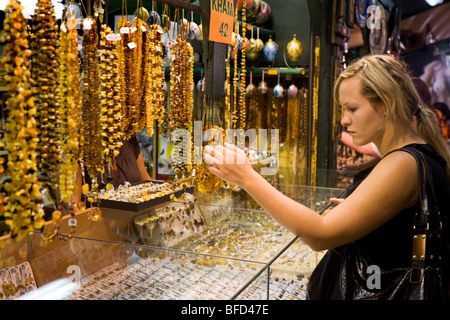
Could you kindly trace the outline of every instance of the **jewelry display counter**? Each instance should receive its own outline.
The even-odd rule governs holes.
[[[220,258],[186,252],[130,244],[121,242],[86,239],[74,237],[69,241],[54,242],[49,244],[45,243],[40,234],[32,234],[26,244],[29,255],[19,265],[2,269],[1,276],[2,299],[15,299],[38,287],[62,278],[77,282],[76,288],[67,298],[71,300],[90,299],[88,300],[169,299],[230,299],[236,291],[243,287],[254,278],[257,273],[263,269],[264,264],[243,260]],[[23,265],[31,266],[33,273],[31,277],[19,272]],[[3,249],[14,251],[17,243],[13,241],[6,244]],[[266,276],[263,271],[259,277]],[[213,265],[209,262],[218,261]]]
[[[139,212],[133,212],[102,207],[102,220],[95,222],[89,219],[88,211],[77,215],[77,233],[68,241],[56,239],[49,244],[41,234],[35,233],[20,243],[5,237],[1,239],[0,276],[1,299],[13,299],[29,291],[62,278],[77,282],[76,290],[69,295],[69,299],[304,299],[307,279],[321,257],[321,253],[314,252],[277,223],[264,211],[257,208],[240,192],[230,192],[229,197],[223,196],[207,205],[191,195],[187,195],[184,200],[167,202]],[[324,209],[329,197],[338,195],[341,190],[333,189],[290,186],[283,190],[294,198],[311,207]],[[68,235],[70,229],[67,218],[60,223],[61,233]],[[43,232],[48,232],[52,226],[48,224]]]

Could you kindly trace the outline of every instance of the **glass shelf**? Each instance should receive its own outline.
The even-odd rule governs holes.
[[[309,74],[308,68],[298,67],[289,68],[265,67],[258,67],[254,68],[247,68],[246,73],[252,72],[255,75],[262,74],[263,70],[265,73],[265,75],[272,76],[277,76],[278,74],[285,75],[289,74],[292,75],[298,75],[307,77]],[[204,67],[198,67],[193,69],[194,74],[199,74],[204,71]],[[170,72],[170,68],[166,67],[165,71],[168,75]],[[231,68],[231,74],[235,70]]]
[[[252,72],[254,73],[252,74],[260,74],[264,71],[266,75],[272,76],[276,76],[279,74],[283,75],[286,74],[308,76],[308,69],[306,68],[301,67],[287,68],[279,68],[273,67],[275,68],[267,67],[262,67],[260,68],[247,68],[247,73]]]
[[[278,74],[283,75],[298,75],[307,77],[308,75],[308,70],[307,68],[299,67],[288,68],[270,67],[257,67],[253,68],[246,68],[246,74],[250,74],[251,71],[254,75],[262,74],[262,72],[269,76],[277,76]],[[231,69],[232,74],[234,69]]]

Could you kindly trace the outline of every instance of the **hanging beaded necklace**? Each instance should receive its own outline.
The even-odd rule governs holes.
[[[23,239],[34,229],[41,229],[45,224],[42,197],[39,189],[40,185],[36,175],[37,169],[36,151],[39,140],[39,135],[35,118],[36,108],[32,94],[30,65],[31,51],[29,47],[27,26],[23,13],[24,7],[16,0],[10,0],[5,10],[4,26],[6,43],[5,48],[7,53],[4,59],[6,75],[5,75],[8,98],[5,104],[8,111],[8,119],[5,125],[5,141],[8,154],[8,167],[6,171],[8,178],[4,183],[4,189],[6,193],[5,202],[5,221],[9,228],[11,237],[19,241]]]
[[[107,181],[106,190],[112,190],[111,162],[115,157],[119,155],[122,144],[122,129],[121,125],[122,119],[122,110],[119,68],[118,59],[118,53],[117,38],[109,27],[103,24],[100,33],[100,69],[99,73],[100,79],[100,109],[101,113],[100,117],[101,127],[103,165],[107,173]]]

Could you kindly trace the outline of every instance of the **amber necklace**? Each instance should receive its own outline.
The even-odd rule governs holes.
[[[117,36],[113,34],[111,29],[105,24],[101,25],[100,38],[100,106],[101,114],[100,119],[101,125],[102,147],[102,154],[105,171],[107,171],[107,182],[106,189],[112,189],[112,178],[110,172],[111,169],[110,164],[113,159],[119,155],[122,144],[122,132],[121,128],[122,116],[122,110],[119,69],[118,56]]]
[[[171,48],[170,77],[170,129],[185,129],[192,133],[193,96],[194,83],[193,78],[193,67],[194,59],[192,46],[186,40],[186,31],[182,28],[180,23],[176,41]],[[177,141],[182,144],[172,153],[172,158],[174,162],[173,167],[176,173],[176,177],[180,179],[184,178],[190,174],[192,161],[192,145],[191,141]],[[177,154],[177,150],[184,150],[189,154]],[[175,14],[176,19],[179,15],[179,8]],[[188,163],[184,162],[187,158]]]
[[[92,203],[98,202],[98,195],[99,189],[98,174],[104,172],[104,166],[101,155],[102,149],[100,122],[100,98],[98,89],[100,85],[99,66],[97,22],[92,17],[88,17],[84,20],[83,27],[84,31],[83,38],[83,109],[83,124],[84,142],[83,146],[84,164],[92,182],[90,191],[88,201]]]
[[[163,44],[161,39],[163,31],[161,26],[154,24],[150,28],[149,60],[148,63],[150,66],[150,75],[148,78],[148,85],[147,120],[147,134],[153,137],[154,131],[154,125],[162,125],[166,120],[165,96],[164,85],[163,46]]]
[[[5,128],[5,141],[8,154],[8,168],[6,173],[8,178],[4,183],[4,189],[6,193],[5,202],[5,221],[10,230],[11,239],[22,240],[34,229],[41,229],[44,225],[44,219],[43,202],[39,188],[40,184],[37,178],[36,150],[39,137],[35,116],[37,110],[32,94],[30,65],[31,51],[29,47],[27,25],[23,13],[24,7],[16,0],[10,0],[6,8],[4,25],[6,42],[5,47],[7,54],[4,58],[6,86],[9,94],[5,104],[9,113]]]

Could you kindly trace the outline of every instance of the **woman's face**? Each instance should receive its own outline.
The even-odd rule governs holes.
[[[368,99],[361,95],[361,85],[359,77],[355,76],[348,79],[343,80],[339,88],[339,94],[340,104],[343,110],[343,117],[341,121],[341,124],[346,127],[348,132],[352,136],[354,145],[361,146],[373,142],[377,144],[378,139],[380,139],[384,130],[385,118],[384,108],[379,106],[377,107],[372,106]]]

